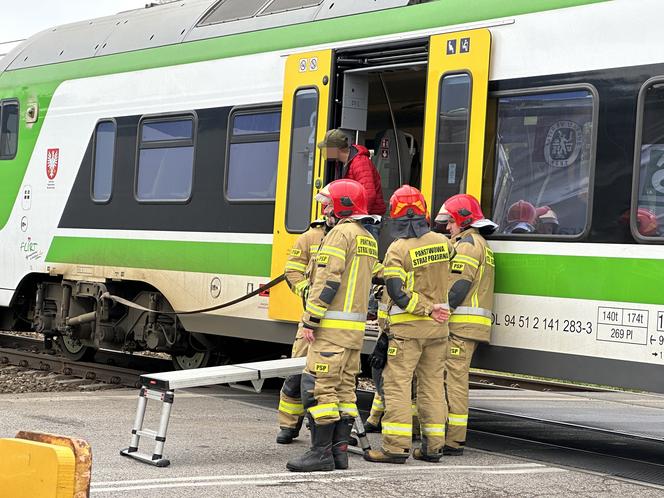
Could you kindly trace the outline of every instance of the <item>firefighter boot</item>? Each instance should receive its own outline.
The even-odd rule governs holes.
[[[438,463],[442,456],[442,452],[434,453],[429,452],[426,437],[423,437],[421,447],[414,450],[412,454],[413,458],[417,460],[429,462],[434,463]]]
[[[287,464],[287,469],[294,472],[332,471],[336,468],[332,454],[332,440],[336,425],[335,423],[324,425],[318,425],[310,421],[312,444],[311,448],[302,456],[290,459]]]
[[[402,455],[398,455],[387,453],[382,450],[369,450],[364,452],[364,459],[371,462],[379,463],[383,463],[404,464],[408,458],[408,454]]]
[[[464,447],[454,447],[448,446],[446,445],[443,450],[443,455],[450,456],[462,456],[464,451]]]
[[[301,429],[303,421],[303,417],[299,417],[296,425],[294,428],[288,427],[281,427],[276,439],[277,444],[288,444],[292,443],[293,439],[297,438]]]
[[[354,419],[350,417],[343,417],[335,424],[335,428],[333,436],[333,441],[332,452],[334,461],[335,469],[343,470],[348,468],[348,457],[347,450],[351,432],[354,424]]]

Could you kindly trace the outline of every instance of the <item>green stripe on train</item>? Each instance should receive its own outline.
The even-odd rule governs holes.
[[[55,237],[45,260],[51,263],[64,263],[181,271],[237,275],[269,277],[270,271],[272,245],[261,244],[198,242],[149,240],[83,238],[82,237]]]
[[[626,302],[648,304],[664,304],[664,287],[661,283],[661,276],[664,270],[664,260],[647,259],[571,256],[518,254],[496,253],[496,282],[495,289],[497,293],[551,297]]]
[[[0,230],[7,223],[51,99],[58,85],[68,80],[254,54],[384,35],[453,25],[602,2],[607,0],[517,0],[502,1],[492,0],[446,0],[407,7],[391,9],[341,18],[299,24],[166,46],[11,71],[0,74],[0,98],[19,98],[22,116],[28,99],[39,98],[40,118],[35,127],[29,130],[21,116],[18,155],[14,160],[1,162],[0,173]],[[78,137],[84,141],[90,137]],[[44,157],[37,162],[46,162]]]
[[[660,285],[664,266],[664,260],[644,259],[496,253],[496,293],[651,304],[664,304],[664,286]],[[61,237],[55,237],[46,258],[49,263],[65,263],[240,275],[269,277],[272,245],[263,244],[226,243]]]

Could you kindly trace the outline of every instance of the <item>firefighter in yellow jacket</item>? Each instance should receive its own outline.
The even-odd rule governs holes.
[[[325,234],[329,227],[325,219],[313,221],[308,230],[299,236],[289,254],[285,268],[285,275],[287,284],[294,293],[305,301],[310,284],[309,279],[311,271],[310,266],[314,260]],[[281,390],[278,414],[278,418],[280,429],[276,439],[277,443],[284,444],[289,444],[299,435],[304,415],[304,409],[302,404],[300,391],[301,375],[294,375],[286,379]],[[302,357],[307,355],[308,344],[304,339],[302,333],[302,324],[299,324],[295,340],[293,344],[291,358]]]
[[[377,344],[376,349],[385,351],[382,355],[377,350],[372,357],[372,367],[380,367],[376,359],[381,357],[387,361],[383,373],[385,411],[382,422],[382,449],[366,451],[364,456],[367,461],[383,463],[406,463],[412,444],[411,390],[413,375],[417,375],[417,408],[420,421],[422,446],[413,452],[413,458],[434,462],[441,458],[445,437],[446,406],[443,396],[444,355],[447,348],[448,328],[446,321],[449,316],[447,301],[450,260],[454,253],[451,243],[445,236],[431,231],[427,219],[426,201],[420,191],[413,187],[405,185],[396,190],[390,201],[390,214],[393,225],[393,235],[397,238],[388,249],[384,262],[384,273],[387,289],[393,304],[389,312],[390,337]]]
[[[443,454],[448,455],[462,455],[465,446],[468,416],[469,367],[478,343],[489,342],[491,329],[495,266],[494,257],[483,236],[491,233],[497,228],[494,223],[484,217],[478,201],[470,195],[460,194],[447,199],[435,220],[439,223],[447,223],[455,248],[456,254],[451,263],[452,279],[453,283],[449,294],[449,302],[452,313],[449,321],[450,335],[449,346],[446,356],[446,367],[445,384],[449,410],[446,442]]]
[[[348,468],[347,444],[357,411],[355,390],[356,378],[360,368],[360,352],[363,344],[369,294],[373,274],[379,270],[377,242],[360,222],[367,216],[365,191],[361,184],[353,180],[343,179],[332,182],[318,194],[317,200],[328,203],[325,215],[336,219],[335,226],[326,236],[317,256],[311,279],[311,284],[302,319],[304,337],[309,343],[306,366],[302,376],[302,399],[310,423],[312,446],[304,455],[288,460],[288,470],[303,472]]]

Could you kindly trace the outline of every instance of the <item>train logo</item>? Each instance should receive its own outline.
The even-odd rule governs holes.
[[[568,120],[559,120],[551,125],[547,133],[544,150],[546,163],[553,167],[561,168],[565,168],[573,164],[577,159],[581,151],[583,143],[583,135],[580,127],[576,122]]]
[[[47,150],[46,170],[47,176],[50,181],[54,180],[56,176],[58,171],[59,161],[59,148],[53,148]]]

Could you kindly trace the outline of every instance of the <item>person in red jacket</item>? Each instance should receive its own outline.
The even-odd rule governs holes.
[[[339,161],[343,166],[340,177],[344,179],[351,179],[360,183],[365,189],[367,201],[368,214],[372,215],[383,216],[386,210],[386,206],[383,196],[380,176],[375,166],[371,160],[368,148],[358,144],[350,145],[346,135],[341,129],[332,129],[327,132],[323,140],[317,146],[325,150],[327,158]],[[377,240],[380,227],[380,219],[374,226],[364,226]]]

